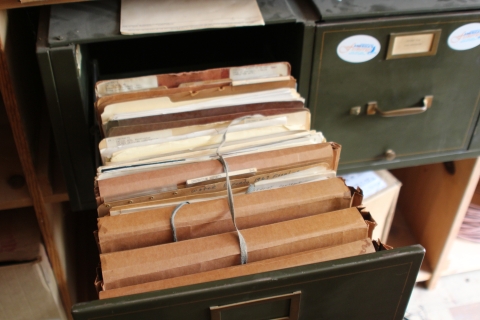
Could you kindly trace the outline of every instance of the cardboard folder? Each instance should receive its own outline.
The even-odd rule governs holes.
[[[197,124],[208,123],[218,121],[226,121],[235,119],[242,116],[254,114],[261,114],[266,116],[281,113],[283,109],[286,113],[293,109],[303,109],[304,105],[302,101],[284,101],[280,102],[271,102],[242,105],[220,108],[207,109],[185,112],[127,119],[109,121],[105,126],[105,136],[114,136],[124,134],[122,130],[129,130],[122,127],[135,128],[139,132],[143,132],[142,126],[153,126],[159,130],[183,126],[181,121],[193,121],[193,124]],[[149,131],[146,127],[144,130]],[[127,135],[129,132],[125,132]]]
[[[342,209],[360,205],[362,197],[358,192],[347,187],[341,178],[332,178],[325,180],[247,194],[234,195],[235,210],[237,226],[241,229],[245,229]],[[170,220],[172,213],[176,206],[170,206],[162,208],[115,216],[106,216],[98,219],[98,230],[99,246],[102,253],[125,250],[173,242]],[[226,198],[194,203],[183,206],[174,219],[178,239],[183,240],[196,238],[235,231]]]
[[[236,231],[217,235],[138,249],[109,253],[100,255],[104,285],[106,290],[128,286],[234,266],[240,264],[240,250]],[[249,263],[296,253],[348,243],[367,238],[368,234],[368,227],[358,209],[354,207],[347,209],[320,214],[308,217],[242,230],[242,234],[246,242],[248,250],[248,259]]]
[[[142,99],[136,99],[132,101],[120,102],[107,105],[102,108],[97,106],[97,114],[99,122],[106,129],[109,121],[116,120],[140,117],[153,116],[163,114],[183,112],[214,108],[221,108],[235,105],[279,101],[304,101],[294,89],[295,85],[295,80],[279,82],[238,87],[226,87],[207,89],[194,92],[184,92],[175,94],[152,97],[146,97]]]
[[[110,211],[125,208],[132,208],[138,205],[146,206],[164,203],[167,201],[175,200],[179,202],[189,200],[196,196],[208,195],[214,192],[227,191],[227,186],[225,174],[217,175],[218,179],[210,179],[191,185],[180,186],[173,192],[170,190],[158,193],[152,193],[147,195],[103,203],[97,202],[97,211],[99,217],[110,215]],[[233,194],[241,193],[245,193],[250,185],[254,185],[261,181],[274,181],[281,177],[290,176],[294,174],[314,170],[325,172],[324,178],[329,178],[336,175],[333,170],[328,170],[328,164],[322,163],[312,163],[314,164],[287,167],[280,170],[275,169],[262,172],[257,172],[243,176],[237,176],[230,173],[230,183]],[[308,182],[312,182],[312,180],[304,179],[306,180],[298,183]],[[210,178],[215,178],[215,176],[210,176]]]
[[[166,103],[165,98],[169,99],[171,107],[182,105],[187,102],[194,103],[199,101],[265,91],[281,88],[296,88],[295,79],[290,76],[290,65],[285,62],[215,69],[193,72],[147,76],[127,79],[99,81],[96,85],[97,100],[95,104],[96,113],[99,123],[102,123],[102,134],[107,137],[109,129],[117,119],[112,116],[127,111],[131,113],[139,112],[151,108],[152,103],[157,108]],[[241,103],[225,102],[222,108]],[[248,103],[265,102],[272,102],[268,99],[253,101]],[[145,117],[140,114],[134,117]],[[155,114],[160,115],[162,111]],[[134,118],[132,115],[127,118]],[[189,111],[188,107],[185,111]]]
[[[243,265],[230,267],[188,275],[129,286],[116,289],[106,290],[99,291],[99,298],[104,299],[118,297],[128,295],[180,287],[190,285],[239,277],[271,271],[284,269],[326,261],[338,259],[375,252],[371,239],[364,239],[336,246],[312,250],[251,263]]]
[[[226,142],[232,141],[233,144],[237,144],[250,136],[256,137],[260,137],[281,132],[298,132],[301,130],[306,131],[310,129],[310,113],[308,109],[304,109],[297,112],[280,114],[278,115],[265,117],[257,115],[234,123],[230,121],[225,121],[160,130],[106,138],[99,143],[99,149],[104,163],[125,155],[126,153],[130,153],[130,159],[134,158],[142,158],[146,159],[148,154],[152,157],[170,154],[175,151],[180,152],[186,150],[195,150],[218,144],[223,137],[225,130],[229,129]]]
[[[191,87],[201,85],[208,81],[223,81],[228,82],[242,80],[248,77],[250,79],[258,79],[290,76],[291,69],[290,64],[286,62],[279,62],[277,63],[259,64],[240,67],[217,68],[200,71],[164,74],[125,79],[113,80],[106,80],[97,82],[95,86],[95,91],[98,98],[130,92],[155,89],[161,87],[170,89],[182,86]]]
[[[142,172],[101,180],[96,180],[96,192],[98,197],[113,200],[128,197],[134,197],[146,192],[155,193],[155,191],[169,186],[174,188],[178,185],[184,183],[189,179],[223,173],[223,167],[219,161],[215,160],[208,160],[206,161],[173,166],[150,171]],[[327,163],[330,169],[337,170],[340,151],[341,147],[337,144],[333,143],[322,143],[307,146],[290,148],[258,153],[254,153],[226,158],[231,171],[249,168],[255,168],[258,170],[266,170],[276,168],[280,168],[294,164],[306,164],[314,162],[321,163]]]
[[[97,83],[96,90],[98,99],[95,103],[95,109],[99,122],[103,124],[103,130],[106,134],[109,121],[114,120],[114,115],[127,112],[133,113],[153,108],[160,108],[160,105],[174,107],[182,105],[187,101],[195,102],[235,95],[239,95],[283,88],[295,88],[296,82],[294,78],[290,76],[290,66],[286,63],[271,63],[273,64],[258,65],[232,68],[214,69],[197,72],[151,76],[128,79],[112,80]],[[147,79],[163,82],[166,84],[146,90],[129,90],[137,88],[136,82],[145,82]],[[109,90],[113,92],[118,91],[121,93],[108,95]],[[222,80],[223,75],[229,77]]]

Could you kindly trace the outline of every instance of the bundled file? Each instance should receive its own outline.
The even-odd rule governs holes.
[[[96,84],[97,99],[95,108],[104,139],[100,142],[98,149],[102,162],[95,179],[95,191],[98,208],[98,229],[95,233],[100,253],[101,267],[96,283],[101,299],[216,280],[291,267],[375,251],[370,239],[376,222],[362,206],[362,191],[348,186],[336,174],[341,151],[341,145],[326,140],[321,133],[311,129],[310,112],[304,106],[304,100],[296,91],[296,82],[287,62],[265,64],[102,81]]]

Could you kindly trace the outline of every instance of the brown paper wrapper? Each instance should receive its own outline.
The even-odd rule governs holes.
[[[200,162],[181,165],[143,172],[102,180],[96,181],[97,190],[102,198],[110,198],[125,197],[169,186],[174,186],[185,183],[189,179],[193,179],[223,173],[224,171],[222,164],[216,160],[211,160]],[[250,154],[226,158],[230,171],[234,171],[251,168],[256,168],[258,171],[291,166],[295,164],[311,163],[316,161],[319,163],[327,163],[333,171],[337,169],[340,150],[340,146],[333,143],[318,144]]]
[[[349,208],[353,200],[358,197],[357,193],[352,193],[341,178],[332,178],[325,180],[247,194],[234,195],[236,222],[240,230],[304,217],[326,212]],[[166,243],[173,241],[170,218],[176,206],[169,206],[162,208],[115,216],[108,216],[98,219],[98,230],[99,245],[102,253],[119,251],[144,247]],[[179,241],[235,231],[226,198],[184,205],[175,217],[176,232]]]
[[[100,299],[104,299],[159,290],[174,288],[208,282],[228,279],[265,272],[278,270],[326,261],[375,252],[375,249],[370,239],[365,239],[337,246],[313,250],[252,263],[215,270],[205,272],[152,282],[99,292]]]
[[[232,232],[218,235],[143,248],[100,255],[105,290],[107,290],[197,273],[234,266],[240,264],[240,252],[237,233]],[[342,210],[320,214],[309,217],[242,230],[248,249],[248,259],[250,263],[305,251],[348,243],[367,238],[368,228],[362,216],[356,207]]]

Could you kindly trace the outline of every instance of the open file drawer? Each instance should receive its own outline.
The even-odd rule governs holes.
[[[213,282],[189,286],[78,304],[73,307],[72,312],[75,320],[96,319],[186,319],[190,320],[203,319],[222,320],[245,319],[253,320],[268,319],[402,319],[424,255],[424,249],[418,245],[406,247],[287,269]]]
[[[313,68],[309,104],[312,113],[314,128],[321,130],[331,141],[341,141],[343,147],[340,168],[343,172],[376,167],[389,168],[449,160],[472,152],[471,139],[477,122],[479,107],[480,46],[465,48],[480,43],[480,11],[418,15],[404,15],[408,13],[428,12],[428,1],[422,1],[425,9],[381,12],[359,6],[347,10],[347,3],[335,7],[326,1],[316,1],[326,22],[317,25]],[[419,112],[408,116],[382,117],[381,112],[390,113],[400,111],[404,114]],[[393,14],[405,14],[399,17],[378,17]],[[458,5],[441,10],[459,10]],[[365,17],[377,17],[374,19],[357,19]],[[378,109],[368,114],[367,109]],[[430,12],[439,11],[432,6]],[[460,45],[465,39],[468,44]],[[429,105],[421,109],[425,102]]]
[[[93,115],[94,81],[166,73],[186,72],[215,68],[283,61],[289,62],[292,67],[292,75],[298,80],[298,90],[302,96],[308,97],[315,26],[318,17],[310,0],[290,0],[258,1],[266,26],[212,29],[129,36],[120,34],[120,0],[105,0],[52,6],[41,18],[37,46],[37,54],[55,139],[68,188],[71,205],[74,211],[97,208],[91,186],[97,165],[94,160],[95,148],[92,133],[97,132]]]

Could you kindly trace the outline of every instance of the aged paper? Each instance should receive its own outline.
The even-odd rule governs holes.
[[[122,34],[130,34],[156,33],[213,28],[222,28],[242,26],[264,25],[263,18],[257,4],[256,0],[164,0],[153,1],[149,0],[122,0],[121,7],[121,21],[120,30]]]

